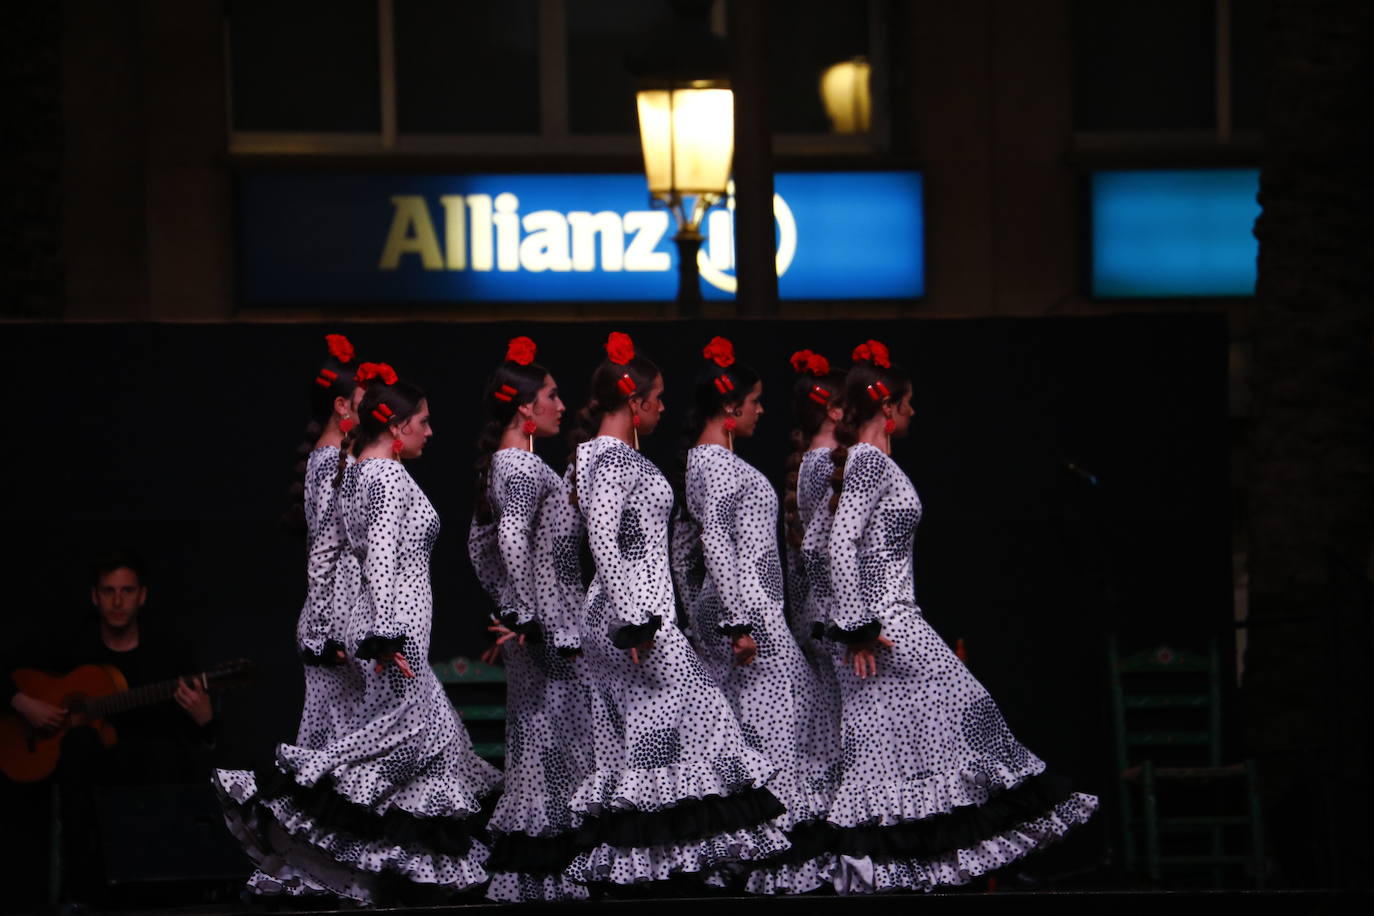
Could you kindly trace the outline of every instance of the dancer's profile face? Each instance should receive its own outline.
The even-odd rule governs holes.
[[[764,410],[761,400],[763,386],[761,381],[755,383],[746,398],[735,408],[738,412],[734,434],[739,437],[748,437],[753,435]]]
[[[658,424],[666,407],[662,397],[664,390],[663,376],[659,374],[655,378],[648,391],[642,399],[632,400],[630,406],[633,414],[638,415],[640,419],[639,431],[641,435],[652,433]]]
[[[405,460],[419,457],[433,432],[430,420],[430,412],[427,399],[422,398],[414,414],[409,418],[395,431],[396,438],[403,442],[400,457]]]
[[[529,417],[536,425],[535,435],[541,437],[550,437],[558,434],[566,408],[560,397],[556,381],[551,375],[546,375],[542,386],[529,406]]]
[[[914,411],[911,403],[912,391],[909,386],[903,396],[894,406],[892,418],[894,422],[893,437],[902,437],[908,434]]]

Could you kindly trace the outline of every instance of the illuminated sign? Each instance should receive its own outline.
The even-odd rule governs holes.
[[[650,208],[643,175],[443,175],[246,173],[239,183],[241,292],[250,304],[480,301],[672,301],[677,289],[675,229],[668,211]],[[924,249],[921,175],[913,172],[784,173],[774,177],[779,295],[786,299],[910,299],[924,295]],[[706,299],[729,299],[734,294],[733,198],[708,213],[699,264]]]
[[[1092,175],[1092,295],[1099,297],[1253,296],[1258,245],[1252,229],[1261,209],[1257,201],[1259,174],[1255,169],[1104,171]]]

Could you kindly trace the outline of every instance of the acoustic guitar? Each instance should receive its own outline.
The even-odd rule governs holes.
[[[19,669],[13,672],[13,682],[22,693],[69,711],[66,722],[57,730],[38,730],[13,709],[0,710],[0,772],[16,782],[33,782],[48,776],[59,762],[62,739],[72,727],[94,727],[105,747],[113,747],[117,742],[116,730],[105,718],[171,700],[182,678],[177,678],[131,689],[119,669],[108,665],[85,665],[61,677],[30,669]],[[243,685],[251,680],[255,667],[250,659],[238,659],[220,664],[203,672],[183,676],[206,689],[221,689]]]

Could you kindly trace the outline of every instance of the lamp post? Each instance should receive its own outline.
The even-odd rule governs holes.
[[[642,55],[628,63],[638,79],[637,106],[646,178],[652,203],[669,208],[678,226],[674,239],[679,253],[679,283],[677,301],[681,314],[690,317],[700,315],[702,301],[697,257],[703,240],[702,225],[707,210],[725,197],[732,166],[734,142],[734,107],[728,72],[728,44],[710,32],[697,7],[709,10],[709,4],[676,3],[679,21],[648,43]]]

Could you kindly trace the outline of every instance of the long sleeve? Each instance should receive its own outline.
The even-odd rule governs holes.
[[[566,482],[548,471],[552,485],[544,500],[536,535],[535,553],[537,560],[535,565],[536,587],[540,602],[540,618],[547,635],[559,651],[570,652],[581,647],[581,614],[585,598],[585,591],[580,563],[580,550],[582,526],[579,514],[570,501]]]
[[[518,632],[527,632],[534,624],[538,615],[538,604],[534,590],[536,561],[535,557],[534,530],[540,506],[540,490],[538,478],[522,469],[514,469],[502,474],[497,482],[501,490],[499,518],[497,522],[497,543],[506,571],[508,584],[503,598],[498,605],[498,616],[505,626]]]
[[[359,643],[356,653],[359,658],[376,658],[380,653],[402,651],[407,634],[400,618],[399,576],[398,571],[404,523],[414,501],[414,490],[403,471],[398,468],[399,473],[380,474],[367,482],[366,503],[366,531],[367,551],[362,566],[362,577],[373,598],[374,616],[367,634]]]
[[[594,466],[579,489],[579,499],[587,526],[589,546],[608,602],[608,631],[613,643],[621,648],[629,648],[649,640],[661,624],[661,616],[650,613],[650,589],[654,586],[642,574],[640,567],[646,551],[645,536],[638,511],[626,505],[629,497],[639,483],[642,475],[639,462],[629,455],[619,455],[608,449],[596,458]]]
[[[687,489],[689,510],[700,526],[701,543],[706,570],[715,584],[722,606],[717,628],[723,634],[732,636],[752,631],[754,596],[750,592],[757,584],[752,568],[746,570],[741,562],[740,519],[743,476],[730,466],[733,460],[727,453],[711,448],[700,448],[690,453]],[[699,632],[698,637],[704,639],[709,635]]]
[[[864,642],[875,638],[882,630],[875,608],[869,607],[876,591],[865,582],[882,581],[882,556],[864,556],[861,542],[875,520],[875,510],[889,485],[889,460],[877,449],[856,447],[850,454],[845,468],[843,489],[831,528],[830,544],[832,585],[835,593],[831,613],[832,624],[829,630],[831,637],[847,643]]]
[[[495,520],[480,524],[474,516],[470,524],[468,542],[468,553],[471,564],[481,586],[498,608],[502,601],[501,593],[504,580],[504,574],[497,537],[497,526]]]
[[[334,649],[342,647],[340,628],[334,609],[335,578],[344,537],[340,523],[332,481],[337,467],[338,448],[320,448],[311,454],[307,468],[306,485],[309,489],[306,503],[309,538],[307,557],[307,596],[298,636],[299,646],[308,661],[330,664],[336,660]]]

